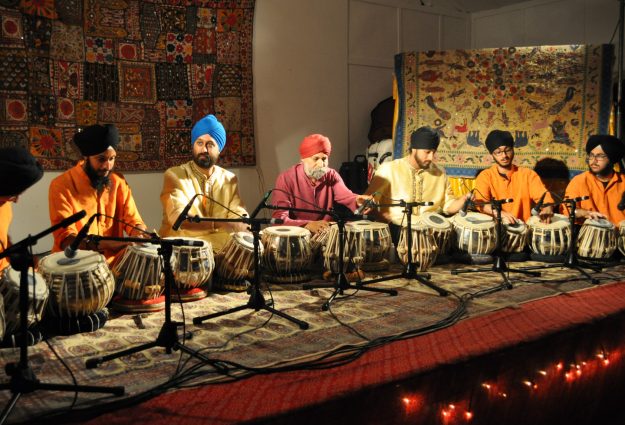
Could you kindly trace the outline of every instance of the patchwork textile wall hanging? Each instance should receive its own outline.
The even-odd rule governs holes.
[[[493,129],[509,130],[515,138],[515,163],[532,168],[541,158],[553,158],[563,161],[573,175],[586,169],[584,146],[588,135],[607,132],[611,102],[611,74],[613,49],[611,45],[573,45],[561,46],[517,47],[469,50],[414,52],[395,55],[395,74],[398,92],[398,118],[395,130],[394,154],[396,158],[404,155],[409,146],[410,133],[422,125],[429,125],[441,134],[441,144],[437,153],[437,162],[445,167],[450,176],[473,177],[477,170],[490,166],[491,158],[484,145],[485,136]]]
[[[68,169],[79,156],[71,140],[78,129],[96,123],[114,123],[120,130],[122,142],[118,152],[117,169],[131,171],[158,171],[188,160],[191,146],[190,131],[194,121],[212,112],[224,123],[229,138],[219,161],[226,166],[255,165],[252,89],[252,32],[254,0],[171,0],[163,1],[129,0],[0,0],[0,145],[25,145],[49,171]]]

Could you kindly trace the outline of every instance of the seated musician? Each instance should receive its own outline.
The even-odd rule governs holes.
[[[625,177],[623,173],[614,171],[614,165],[622,159],[625,153],[625,146],[618,138],[608,135],[591,135],[588,140],[586,146],[588,166],[589,170],[574,177],[566,188],[565,197],[572,198],[583,196],[590,196],[590,199],[582,201],[578,204],[575,213],[576,217],[580,219],[606,219],[616,225],[625,219],[625,210],[619,209],[619,204],[623,202],[625,190]],[[568,212],[565,207],[564,212]]]
[[[230,238],[230,233],[248,229],[244,223],[202,221],[197,223],[184,220],[178,231],[171,228],[183,210],[195,195],[199,194],[188,211],[189,216],[236,219],[247,213],[240,197],[237,175],[217,165],[220,153],[226,144],[226,132],[223,126],[214,115],[207,115],[196,123],[191,131],[192,161],[170,168],[165,172],[163,186],[160,197],[163,208],[163,217],[160,232],[160,236],[184,236],[201,238],[211,243],[214,252],[220,251]]]
[[[54,239],[53,252],[62,251],[72,243],[80,230],[94,214],[100,213],[89,228],[88,233],[108,237],[122,237],[126,235],[134,237],[146,237],[146,227],[138,211],[129,186],[122,174],[113,172],[116,158],[116,148],[120,142],[117,128],[111,124],[90,126],[75,134],[74,141],[83,157],[76,165],[52,180],[49,189],[49,208],[50,220],[53,225],[82,210],[86,210],[86,216],[77,222],[53,232]],[[79,245],[79,249],[96,250],[102,253],[110,264],[128,243],[117,241],[100,241],[96,246],[92,241],[84,240]]]
[[[43,175],[43,170],[41,166],[35,159],[26,149],[18,147],[0,149],[0,253],[10,246],[8,231],[13,216],[11,203],[18,202],[18,198],[25,190],[33,185],[41,179]],[[0,276],[4,269],[9,266],[9,258],[0,259]]]
[[[389,207],[383,205],[394,203],[399,200],[407,202],[433,202],[432,206],[417,206],[413,208],[413,216],[417,216],[425,212],[441,212],[449,215],[454,214],[461,209],[466,199],[466,195],[459,198],[454,197],[451,185],[444,169],[438,166],[433,162],[436,151],[440,143],[440,135],[429,127],[422,127],[411,133],[410,152],[402,158],[381,164],[373,176],[366,193],[371,194],[378,193],[377,199],[381,205],[378,214],[380,221],[388,222],[393,241],[397,245],[402,226],[406,226],[404,207]]]
[[[337,171],[328,167],[328,161],[331,150],[331,141],[326,137],[319,134],[315,134],[304,137],[299,148],[301,162],[278,175],[272,195],[272,204],[281,207],[287,207],[311,210],[328,210],[333,208],[335,203],[343,205],[352,211],[372,197],[364,195],[357,195],[348,188]],[[283,225],[301,226],[306,228],[314,234],[327,227],[332,217],[322,213],[317,213],[290,211],[285,209],[273,211],[273,218],[283,219]]]
[[[514,139],[509,131],[493,130],[487,136],[485,144],[494,161],[492,166],[482,171],[476,178],[474,196],[475,202],[481,202],[511,198],[513,202],[502,204],[501,216],[503,224],[513,224],[520,220],[525,222],[530,218],[532,207],[542,199],[546,203],[552,203],[553,199],[536,172],[528,168],[518,166],[513,164],[514,154]],[[553,214],[553,207],[540,208],[539,215],[542,222],[549,223]],[[491,205],[486,204],[479,208],[484,214],[495,215]]]

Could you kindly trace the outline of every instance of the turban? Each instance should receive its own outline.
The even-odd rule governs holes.
[[[75,134],[73,140],[83,156],[90,156],[99,154],[105,151],[110,147],[115,148],[119,145],[119,133],[117,128],[113,124],[99,125],[95,124],[85,128],[84,130]]]
[[[302,158],[306,158],[322,152],[329,156],[331,152],[331,145],[330,141],[327,137],[320,134],[313,134],[304,138],[301,143],[299,149],[301,159]]]
[[[498,130],[492,130],[487,136],[485,142],[486,147],[491,154],[498,148],[502,146],[513,148],[514,146],[514,140],[510,132],[506,131]]]
[[[197,122],[192,129],[191,133],[192,145],[194,144],[197,139],[204,135],[210,135],[216,143],[221,153],[226,143],[226,132],[224,127],[214,115],[208,114]]]
[[[41,179],[43,175],[43,170],[41,166],[35,159],[25,148],[18,147],[0,149],[0,196],[11,196],[18,195]]]
[[[586,146],[586,152],[589,153],[598,146],[600,145],[603,150],[608,157],[611,163],[616,163],[622,159],[625,153],[625,147],[619,138],[609,135],[593,135],[589,137]]]
[[[420,127],[415,131],[411,134],[410,141],[411,141],[410,146],[413,149],[418,149],[437,150],[440,142],[440,138],[438,133],[429,127]]]

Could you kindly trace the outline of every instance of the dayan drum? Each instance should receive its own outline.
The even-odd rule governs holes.
[[[343,273],[351,272],[360,269],[366,255],[364,238],[362,229],[350,223],[346,223],[344,231],[343,258]],[[333,273],[339,273],[339,262],[340,238],[338,225],[334,223],[329,226],[328,238],[323,255],[324,259],[324,269]]]
[[[456,237],[456,247],[461,251],[466,252],[472,255],[486,255],[492,253],[496,247],[496,232],[495,223],[492,217],[488,215],[476,212],[468,212],[463,218],[459,213],[453,217],[452,221]]]
[[[619,227],[618,231],[618,235],[617,242],[619,251],[625,256],[625,220],[619,222],[618,227]]]
[[[504,231],[502,235],[502,251],[505,253],[518,253],[524,251],[529,235],[529,229],[527,225],[520,220],[513,224],[503,224]]]
[[[438,254],[437,244],[430,228],[421,223],[412,223],[410,232],[411,238],[411,245],[409,248],[408,239],[408,226],[402,227],[398,243],[397,252],[400,260],[404,265],[408,264],[408,252],[410,252],[412,262],[416,264],[419,271],[426,271],[435,261]]]
[[[530,239],[529,244],[531,251],[537,254],[547,256],[555,256],[565,254],[570,246],[571,240],[571,234],[568,217],[560,214],[554,214],[551,219],[551,223],[542,223],[539,216],[533,216],[529,218],[527,222],[530,232]]]
[[[172,288],[172,297],[177,298],[177,292],[180,293],[179,299],[182,301],[189,301],[204,298],[207,294],[205,290],[209,284],[215,267],[215,260],[211,243],[198,238],[183,237],[182,239],[192,241],[201,242],[203,246],[173,246],[172,253],[171,263],[176,283],[178,287],[178,291]],[[179,239],[177,238],[165,238],[168,239]]]
[[[265,275],[268,280],[279,283],[297,283],[311,280],[310,270],[313,256],[310,241],[311,232],[302,227],[290,226],[277,226],[275,227],[268,227],[264,229],[261,239],[264,247],[264,252],[261,259],[266,271]]]
[[[15,270],[9,266],[3,272],[0,282],[0,294],[4,300],[4,306],[6,329],[4,334],[9,335],[19,331],[20,323],[20,308],[19,304],[20,286],[20,272]],[[29,327],[42,317],[49,294],[48,288],[44,279],[39,273],[34,273],[29,268],[28,279],[28,299],[27,322]]]
[[[578,234],[577,252],[580,257],[597,260],[608,260],[613,254],[617,247],[617,234],[614,225],[609,221],[605,219],[592,220],[587,218],[583,224]]]
[[[68,259],[63,252],[53,253],[43,258],[39,264],[39,271],[45,280],[49,290],[49,296],[47,306],[47,310],[52,316],[62,318],[75,318],[89,315],[104,309],[113,296],[115,281],[104,256],[94,251],[78,250],[74,258]]]
[[[330,225],[329,225],[311,236],[310,240],[313,257],[320,257],[323,255],[323,251],[327,243],[330,229]]]
[[[416,223],[419,223],[430,229],[435,241],[435,243],[438,249],[438,255],[444,255],[448,253],[452,243],[453,227],[451,221],[438,213],[430,212],[425,212],[417,217]]]
[[[245,291],[248,286],[247,279],[253,278],[255,273],[253,235],[249,232],[237,232],[232,235],[218,255],[216,263],[216,277],[213,284],[216,288],[234,291]],[[262,257],[264,251],[262,241],[259,241],[259,255]]]
[[[112,266],[113,273],[116,283],[116,296],[113,301],[112,305],[115,309],[126,312],[151,312],[161,310],[164,306],[164,297],[162,296],[164,288],[164,277],[161,257],[158,252],[158,245],[148,243],[128,245],[119,261],[115,262]]]
[[[384,223],[368,221],[369,220],[361,220],[350,223],[354,226],[362,230],[365,246],[365,257],[361,268],[366,271],[375,271],[388,269],[390,264],[387,259],[389,251],[391,248],[391,238],[388,224]]]

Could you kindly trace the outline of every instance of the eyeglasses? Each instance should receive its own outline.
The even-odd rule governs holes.
[[[496,151],[492,152],[492,155],[495,156],[500,156],[504,154],[510,154],[513,152],[513,148],[508,147],[503,150]]]
[[[607,159],[609,157],[605,154],[593,154],[591,153],[587,155],[587,159],[588,161],[592,161],[595,159],[599,161],[603,161]]]

